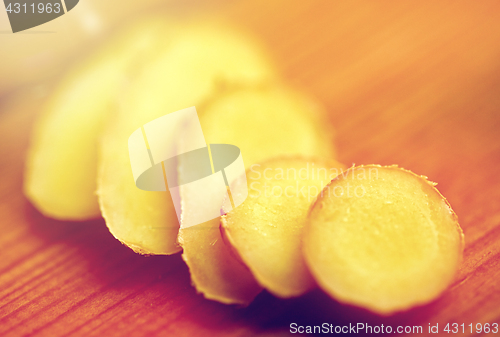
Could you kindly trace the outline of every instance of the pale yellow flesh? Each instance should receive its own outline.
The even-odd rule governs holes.
[[[96,163],[99,156],[98,190],[100,209],[112,234],[119,240],[137,252],[145,254],[173,254],[181,249],[177,242],[178,223],[169,193],[140,191],[135,185],[131,174],[127,145],[128,136],[136,129],[159,116],[190,106],[207,107],[206,118],[201,115],[207,142],[237,144],[247,153],[245,163],[250,163],[281,154],[316,154],[328,157],[333,153],[327,130],[323,127],[319,108],[310,100],[287,89],[234,90],[233,88],[256,87],[275,81],[276,76],[267,56],[251,38],[219,23],[204,21],[180,25],[155,19],[141,23],[92,57],[63,81],[38,123],[27,163],[25,190],[30,199],[45,215],[59,219],[83,220],[99,216],[99,208],[96,199]],[[260,289],[253,277],[228,251],[225,245],[217,244],[215,250],[197,251],[186,246],[184,257],[191,269],[193,281],[206,297],[229,303],[247,304]],[[195,240],[202,247],[214,237],[220,239],[220,232],[212,228],[209,235]],[[228,105],[236,105],[237,110],[227,109]],[[280,124],[283,132],[277,132],[276,124]],[[202,275],[215,275],[211,281]],[[206,259],[199,260],[200,254],[206,254]],[[220,256],[225,256],[225,263],[220,263]],[[233,278],[239,269],[237,281]],[[257,131],[262,137],[255,137]]]
[[[169,192],[154,191],[144,191],[137,188],[131,173],[127,143],[129,134],[123,131],[128,126],[125,120],[119,120],[114,124],[107,127],[106,132],[101,141],[101,154],[98,183],[99,187],[98,193],[102,214],[110,231],[115,237],[138,253],[147,254],[172,254],[181,250],[176,241],[179,225]],[[122,163],[122,168],[116,165]]]
[[[136,187],[132,174],[128,150],[128,137],[144,124],[169,113],[192,106],[199,107],[203,102],[217,97],[221,86],[252,85],[269,81],[274,75],[265,55],[251,39],[237,32],[230,26],[225,26],[211,22],[203,21],[199,23],[186,24],[174,34],[173,41],[161,52],[151,56],[146,65],[136,71],[134,80],[124,93],[123,99],[118,102],[118,108],[104,131],[100,147],[98,187],[98,193],[102,214],[110,231],[116,238],[130,246],[135,250],[148,254],[171,254],[180,250],[177,241],[177,233],[179,226],[172,201],[168,192],[149,192],[140,190]],[[204,112],[198,109],[200,114]]]
[[[247,172],[248,197],[245,202],[222,218],[222,224],[228,239],[241,258],[245,262],[261,285],[274,294],[281,297],[289,297],[301,295],[314,287],[315,283],[309,272],[302,255],[301,240],[308,210],[317,195],[340,171],[342,167],[339,163],[298,157],[273,159],[256,166]]]
[[[41,212],[50,217],[66,220],[84,220],[100,216],[96,193],[97,140],[110,113],[122,104],[128,105],[123,114],[133,121],[147,122],[150,117],[156,117],[200,102],[213,94],[221,84],[234,83],[257,83],[275,77],[266,56],[257,48],[249,37],[236,33],[230,27],[200,18],[196,21],[181,24],[168,17],[152,17],[135,24],[77,67],[58,85],[35,126],[26,166],[25,193]]]
[[[207,143],[224,143],[238,146],[242,152],[243,160],[247,168],[261,160],[276,157],[285,153],[299,155],[315,154],[328,157],[332,157],[333,149],[330,141],[329,130],[321,123],[322,111],[311,100],[296,92],[286,88],[277,86],[272,88],[265,86],[261,88],[251,88],[230,90],[211,100],[200,109],[200,120]],[[193,282],[197,288],[207,297],[227,303],[248,303],[256,293],[255,289],[260,289],[252,275],[245,269],[226,245],[219,245],[210,250],[198,248],[216,240],[219,244],[222,240],[219,229],[211,228],[206,239],[197,237],[196,244],[190,244],[190,239],[183,237],[190,231],[203,233],[190,228],[179,232],[179,240],[183,248],[183,257],[190,269]],[[184,192],[181,197],[184,203],[188,197]],[[237,278],[233,277],[235,270],[240,270]],[[219,262],[220,256],[224,256],[224,263]],[[235,291],[236,287],[241,290],[238,296]],[[205,275],[212,275],[209,279]]]
[[[203,293],[206,298],[229,304],[233,304],[248,305],[262,289],[257,283],[251,273],[245,265],[235,259],[224,242],[221,237],[219,226],[220,219],[218,218],[196,226],[180,229],[179,232],[179,240],[183,249],[183,253],[182,257],[190,269],[192,282],[196,287],[199,292]]]
[[[339,301],[363,307],[380,314],[386,315],[432,301],[443,292],[454,279],[463,251],[463,235],[453,212],[444,198],[425,178],[396,167],[367,166],[351,169],[329,184],[310,212],[304,239],[304,255],[312,273],[321,287]]]
[[[136,62],[157,49],[157,41],[168,29],[162,20],[153,19],[138,24],[120,36],[102,50],[98,52],[72,72],[61,82],[46,105],[35,127],[27,160],[24,186],[25,194],[42,213],[53,218],[68,220],[83,220],[100,216],[96,195],[97,140],[110,110],[123,89],[123,83],[128,80],[130,70]]]
[[[237,90],[207,104],[207,110],[199,116],[207,143],[223,143],[232,144],[240,148],[246,168],[254,164],[278,156],[293,155],[316,156],[326,158],[334,158],[334,152],[332,138],[332,131],[324,120],[324,112],[314,101],[303,94],[281,86],[276,86],[250,90]]]

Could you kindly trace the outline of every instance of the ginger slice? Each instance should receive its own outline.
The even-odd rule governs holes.
[[[226,143],[238,146],[242,153],[245,165],[248,169],[251,165],[276,156],[298,155],[334,158],[334,150],[332,138],[332,131],[324,120],[326,114],[316,102],[304,94],[285,87],[277,85],[273,87],[258,88],[251,90],[238,90],[231,92],[208,105],[207,110],[199,118],[204,131],[207,143]]]
[[[147,254],[171,254],[180,250],[176,239],[179,226],[172,200],[168,192],[148,192],[137,189],[132,175],[127,145],[129,136],[144,124],[166,114],[195,105],[200,115],[204,113],[200,107],[204,102],[216,98],[222,87],[257,85],[271,80],[274,76],[274,69],[268,62],[267,56],[252,39],[228,26],[208,21],[203,21],[184,25],[175,35],[170,45],[152,59],[136,74],[136,78],[130,85],[111,122],[104,130],[100,148],[98,186],[98,193],[102,214],[111,233],[119,240],[136,251]]]
[[[242,152],[243,160],[247,168],[258,161],[282,155],[284,153],[299,155],[313,154],[330,157],[333,155],[333,148],[329,131],[321,121],[322,111],[313,101],[303,95],[287,88],[275,86],[276,87],[247,88],[231,90],[207,103],[200,115],[200,121],[207,143],[225,143],[238,146]],[[205,297],[227,303],[248,304],[261,288],[246,267],[235,256],[226,245],[219,244],[223,241],[216,220],[201,225],[205,230],[197,230],[196,226],[192,228],[181,228],[179,232],[179,241],[183,249],[183,257],[189,267],[194,285]],[[189,198],[185,190],[180,198]],[[197,233],[203,233],[203,237],[195,237]],[[217,242],[214,246],[209,245],[213,242]],[[224,256],[222,264],[220,256]]]
[[[116,123],[107,126],[100,143],[100,163],[98,177],[98,190],[99,202],[103,216],[110,231],[114,237],[138,253],[145,254],[173,254],[181,250],[176,241],[179,226],[177,218],[168,189],[164,191],[145,191],[136,187],[131,170],[127,142],[130,135],[128,120],[116,119]]]
[[[341,302],[362,307],[382,315],[387,315],[430,302],[442,293],[453,281],[463,253],[463,235],[456,216],[446,200],[426,178],[395,166],[385,167],[372,165],[352,168],[340,175],[326,187],[310,211],[308,224],[305,231],[303,251],[309,267],[320,287],[333,297]]]
[[[180,23],[168,17],[151,17],[133,25],[80,65],[61,81],[36,123],[27,160],[24,186],[25,194],[41,212],[47,216],[64,220],[83,220],[99,217],[99,207],[95,193],[96,189],[97,141],[111,110],[122,101],[125,86],[131,82],[139,81],[128,94],[134,96],[123,103],[131,106],[126,109],[128,118],[142,120],[144,124],[150,116],[157,116],[199,103],[194,97],[208,98],[221,83],[260,83],[263,79],[274,78],[274,70],[268,63],[268,58],[252,38],[234,31],[231,27],[200,18],[195,22]],[[177,100],[178,104],[164,104],[172,101],[171,96],[179,96],[186,99]],[[153,106],[157,114],[146,113]]]
[[[67,220],[83,220],[100,216],[96,195],[97,139],[106,120],[110,109],[116,97],[120,96],[122,84],[128,77],[127,73],[137,60],[144,58],[146,54],[154,54],[159,47],[157,43],[171,27],[159,19],[153,19],[136,24],[80,65],[60,82],[52,97],[44,107],[40,117],[35,126],[27,159],[24,186],[25,193],[33,204],[46,216]]]
[[[273,159],[251,167],[247,174],[248,196],[244,203],[224,216],[221,222],[227,238],[243,261],[250,269],[259,283],[272,293],[280,297],[289,297],[298,296],[315,287],[315,282],[309,272],[302,255],[301,241],[309,207],[323,188],[341,171],[342,165],[337,162],[297,157],[298,158],[281,158]],[[241,184],[243,179],[234,183]]]
[[[218,301],[222,303],[231,304],[248,305],[262,289],[255,280],[252,274],[246,266],[236,259],[222,240],[219,226],[220,218],[217,218],[205,223],[179,230],[179,242],[183,248],[183,252],[182,257],[189,267],[192,281],[198,292],[201,292],[206,298]]]

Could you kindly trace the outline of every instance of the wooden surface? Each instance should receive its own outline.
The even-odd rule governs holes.
[[[292,300],[280,300],[263,292],[248,309],[228,306],[206,300],[190,286],[188,270],[179,256],[144,257],[135,254],[112,237],[102,220],[80,223],[66,223],[44,218],[24,198],[21,192],[23,160],[33,119],[44,97],[50,94],[50,85],[21,88],[22,96],[2,93],[0,100],[0,336],[18,336],[31,333],[48,336],[66,335],[129,336],[155,335],[176,336],[236,336],[288,334],[289,323],[311,325],[326,322],[338,325],[362,322],[374,325],[422,325],[425,332],[429,324],[500,322],[500,4],[493,2],[374,2],[327,1],[321,2],[254,1],[250,2],[219,2],[209,6],[217,13],[231,19],[254,32],[267,44],[286,80],[317,97],[328,108],[331,124],[335,128],[339,159],[346,164],[398,164],[439,183],[438,188],[448,199],[458,216],[465,235],[466,249],[457,282],[438,299],[431,304],[384,319],[361,310],[338,304],[319,291]]]

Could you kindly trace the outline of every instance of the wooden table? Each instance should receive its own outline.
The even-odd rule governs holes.
[[[236,336],[288,334],[290,323],[313,325],[325,322],[337,325],[362,322],[374,325],[421,325],[427,333],[428,324],[465,323],[500,323],[500,3],[489,1],[360,2],[356,1],[278,1],[270,3],[260,0],[248,2],[217,2],[207,7],[251,30],[267,44],[286,80],[317,97],[328,108],[331,124],[335,129],[339,160],[347,164],[397,164],[439,183],[438,188],[448,199],[458,216],[465,235],[466,248],[458,279],[442,296],[431,304],[386,318],[378,317],[363,310],[339,304],[318,290],[297,299],[281,300],[263,292],[248,308],[238,308],[206,300],[191,288],[188,271],[179,255],[146,257],[135,254],[112,237],[102,220],[79,223],[60,222],[42,217],[21,194],[23,161],[33,120],[45,95],[35,86],[21,89],[30,94],[19,101],[14,92],[0,97],[0,336],[15,336],[30,334],[47,335],[147,336],[156,335],[181,336]]]

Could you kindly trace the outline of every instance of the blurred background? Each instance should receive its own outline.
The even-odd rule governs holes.
[[[290,323],[309,325],[326,322],[339,325],[362,322],[373,324],[418,325],[456,323],[500,323],[500,95],[500,3],[493,1],[428,1],[408,2],[386,1],[164,1],[160,0],[124,1],[81,0],[77,7],[61,18],[24,32],[12,35],[6,14],[0,5],[0,320],[0,335],[15,336],[31,333],[43,335],[206,335],[235,336],[288,334]],[[454,208],[465,234],[466,248],[458,280],[442,297],[430,304],[387,318],[378,317],[362,310],[338,304],[318,290],[297,299],[281,300],[263,292],[248,308],[237,308],[205,300],[190,286],[189,273],[179,256],[140,257],[111,237],[102,220],[79,223],[67,223],[45,218],[32,207],[22,194],[23,163],[33,121],[58,82],[68,71],[134,21],[151,13],[178,17],[199,14],[223,18],[252,33],[266,45],[285,81],[315,97],[326,107],[335,138],[339,161],[347,164],[397,164],[439,183],[438,188]]]

